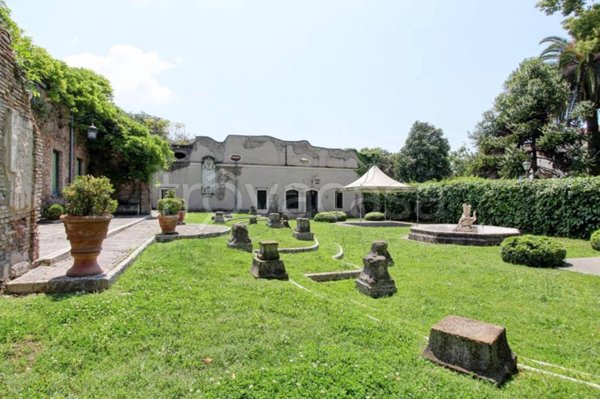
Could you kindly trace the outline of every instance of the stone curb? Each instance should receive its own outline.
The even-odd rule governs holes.
[[[6,294],[19,295],[42,293],[50,294],[59,293],[86,292],[99,292],[107,289],[115,283],[117,279],[139,256],[145,249],[155,241],[155,237],[151,237],[143,243],[136,249],[107,273],[95,276],[81,277],[76,278],[64,276],[50,280],[46,282],[34,283],[28,283],[17,285],[6,285]]]
[[[389,221],[364,221],[360,222],[350,221],[344,222],[337,222],[334,224],[349,227],[410,227],[414,225],[414,223],[407,222]]]
[[[171,241],[186,239],[200,239],[213,238],[229,234],[231,232],[231,228],[227,228],[227,229],[219,232],[205,233],[191,234],[185,235],[187,234],[160,234],[160,233],[155,236],[157,242],[160,243],[173,242]]]
[[[320,244],[316,236],[315,235],[314,240],[315,244],[309,247],[287,248],[280,248],[279,251],[280,253],[289,254],[303,253],[306,252],[317,251],[319,248]]]
[[[70,247],[66,250],[62,250],[56,251],[47,256],[43,258],[36,259],[33,263],[33,268],[41,265],[46,266],[50,266],[53,264],[65,259],[70,256]],[[145,217],[137,219],[131,222],[119,227],[109,231],[106,238],[108,238],[123,231],[124,230],[135,225],[136,224],[148,219],[153,218],[152,215],[146,215]]]
[[[358,278],[362,271],[363,270],[349,270],[345,271],[330,272],[316,273],[307,273],[303,275],[308,278],[314,281],[319,282],[323,282],[344,280],[349,279]]]
[[[336,260],[340,260],[343,259],[344,255],[344,250],[342,246],[340,244],[336,243],[334,244],[338,247],[338,251],[334,256],[333,254],[332,259]]]

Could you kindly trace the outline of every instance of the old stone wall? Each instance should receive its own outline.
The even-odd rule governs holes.
[[[41,167],[43,160],[41,136],[32,115],[29,95],[25,88],[24,79],[20,70],[16,64],[9,34],[0,28],[0,282],[18,276],[30,268],[33,260],[38,257],[39,247],[37,224],[40,209],[42,176]]]

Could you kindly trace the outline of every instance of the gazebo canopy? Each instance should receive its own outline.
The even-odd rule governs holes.
[[[342,190],[349,191],[353,191],[363,193],[386,193],[416,191],[416,188],[397,181],[391,178],[381,171],[378,166],[373,165],[365,174],[355,181],[342,188]]]

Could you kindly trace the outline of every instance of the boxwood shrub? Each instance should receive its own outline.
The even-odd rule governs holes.
[[[55,203],[53,203],[46,207],[42,212],[42,217],[48,220],[58,220],[61,215],[65,212],[64,208],[61,204]]]
[[[504,240],[501,245],[501,252],[502,258],[505,262],[530,266],[535,267],[558,267],[563,265],[566,254],[566,248],[562,243],[554,239],[542,236],[524,235],[525,236],[510,237]]]
[[[592,233],[600,228],[600,177],[582,178],[542,179],[528,180],[490,180],[474,178],[464,178],[438,182],[423,183],[418,186],[420,217],[421,221],[433,223],[457,223],[462,213],[462,204],[466,202],[471,204],[478,216],[478,224],[494,225],[517,228],[525,233],[538,235],[570,237],[588,239]],[[399,193],[387,196],[387,210],[393,219],[416,221],[416,193]],[[376,195],[365,197],[368,206],[367,211],[383,209],[383,199]]]
[[[370,221],[381,221],[385,220],[385,216],[383,213],[379,212],[370,212],[365,215],[365,220]]]
[[[328,212],[323,212],[317,213],[314,217],[314,221],[317,222],[323,222],[332,223],[340,221],[346,221],[347,217],[347,216],[344,212],[336,211],[332,211]]]
[[[596,230],[592,235],[590,240],[592,248],[597,251],[600,251],[600,230]]]

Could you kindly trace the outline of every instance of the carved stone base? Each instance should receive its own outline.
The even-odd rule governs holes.
[[[251,274],[256,278],[267,279],[288,280],[289,278],[282,260],[260,260],[255,257],[253,260],[253,266],[252,264]]]
[[[284,228],[284,226],[281,220],[280,214],[278,213],[270,213],[269,215],[269,219],[267,223],[267,226],[273,228]]]
[[[214,223],[223,224],[225,223],[224,214],[223,212],[216,212],[214,218]]]
[[[388,262],[386,258],[382,256],[367,255],[363,260],[364,267],[360,275],[356,281],[356,287],[358,291],[373,298],[379,298],[394,295],[397,291],[394,280],[390,276],[388,272]]]
[[[460,226],[459,224],[454,230],[454,231],[459,232],[469,232],[476,233],[478,230],[476,226],[472,225],[466,225]]]
[[[257,217],[255,216],[253,216],[249,218],[249,224],[257,224]]]
[[[299,240],[308,241],[313,241],[314,239],[314,233],[310,232],[293,232],[293,237]]]

